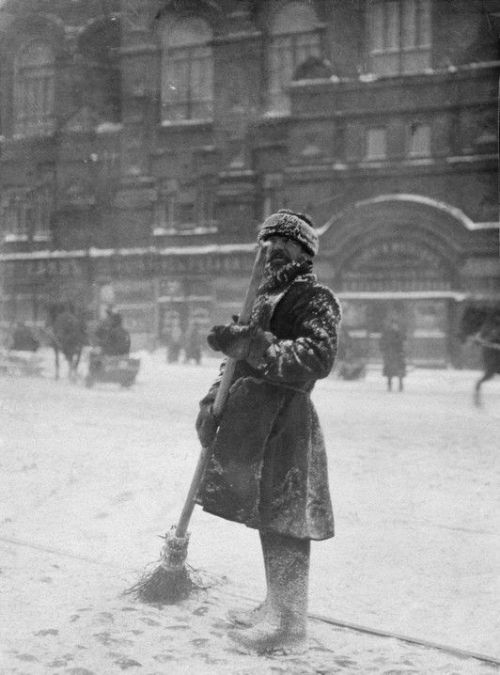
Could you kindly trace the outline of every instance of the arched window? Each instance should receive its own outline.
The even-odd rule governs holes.
[[[211,119],[213,112],[213,53],[209,43],[212,38],[212,31],[207,22],[199,18],[187,18],[166,23],[162,36],[162,121],[201,119]]]
[[[16,56],[14,70],[15,75],[14,94],[14,133],[20,135],[44,135],[52,132],[54,127],[54,83],[55,77],[54,54],[49,44],[38,42],[32,42],[25,46]]]
[[[318,24],[313,8],[301,2],[290,2],[274,15],[271,25],[271,35],[268,60],[269,68],[269,90],[268,109],[273,112],[287,112],[289,108],[289,100],[285,90],[290,83],[298,66],[312,56],[321,57],[320,38],[317,31]]]

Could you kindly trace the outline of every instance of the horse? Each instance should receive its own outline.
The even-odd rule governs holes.
[[[83,317],[77,314],[71,303],[54,302],[48,306],[48,317],[46,329],[55,357],[55,380],[59,379],[60,368],[59,353],[63,354],[68,364],[68,375],[70,380],[76,380],[78,367],[84,345],[88,343],[86,326]]]
[[[493,378],[495,374],[500,373],[500,307],[495,308],[476,306],[470,306],[465,309],[461,319],[459,335],[462,342],[470,338],[480,346],[484,373],[476,383],[474,390],[474,402],[476,406],[481,406],[482,402],[480,389],[483,383]]]

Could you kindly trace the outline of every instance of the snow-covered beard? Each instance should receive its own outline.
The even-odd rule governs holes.
[[[279,267],[274,267],[267,262],[264,271],[264,278],[258,290],[258,294],[266,293],[276,291],[284,288],[290,284],[297,276],[311,273],[313,264],[312,260],[308,258],[304,258],[299,260],[289,262]]]

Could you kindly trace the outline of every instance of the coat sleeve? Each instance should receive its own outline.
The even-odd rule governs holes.
[[[276,382],[297,382],[324,378],[329,374],[333,366],[337,349],[337,331],[341,316],[341,310],[338,302],[330,290],[322,286],[316,286],[301,295],[292,308],[292,319],[294,339],[278,339],[274,337],[271,344],[260,358],[249,364],[266,379]]]

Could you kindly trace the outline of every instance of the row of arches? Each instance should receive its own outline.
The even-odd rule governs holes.
[[[2,115],[3,127],[1,131],[4,135],[9,131],[14,137],[47,135],[55,131],[57,102],[59,97],[73,99],[68,115],[85,103],[95,109],[104,121],[118,121],[120,114],[121,81],[118,54],[121,39],[119,21],[108,18],[95,21],[73,39],[73,45],[64,39],[64,27],[47,17],[36,16],[28,19],[25,23],[15,22],[10,26],[8,37],[3,44],[2,90],[4,94]]]
[[[54,130],[58,94],[66,84],[71,91],[74,109],[78,109],[82,102],[93,107],[104,121],[120,121],[121,80],[119,50],[122,45],[122,18],[117,14],[94,20],[69,41],[64,35],[64,27],[47,17],[33,17],[23,26],[12,25],[12,38],[6,49],[11,66],[10,78],[4,69],[3,78],[12,82],[11,111],[12,126],[12,134],[19,136],[46,135]],[[174,13],[168,10],[159,15],[153,24],[151,36],[161,53],[160,77],[161,119],[167,121],[211,118],[213,114],[215,57],[213,43],[217,30],[210,12],[202,11],[205,3],[197,3],[197,9]],[[266,85],[268,110],[286,112],[288,105],[287,86],[300,66],[311,57],[321,58],[320,24],[312,3],[294,0],[286,3],[278,3],[271,14],[267,28],[266,70],[268,74]],[[66,68],[66,83],[60,74]]]

